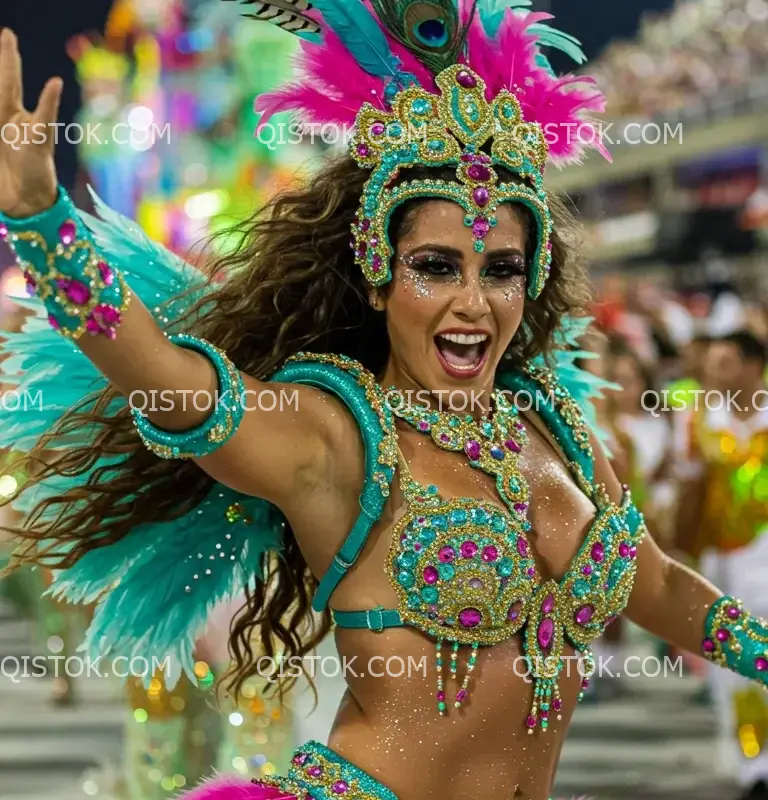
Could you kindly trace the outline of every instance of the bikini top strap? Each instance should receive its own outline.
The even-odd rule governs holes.
[[[276,382],[295,383],[311,385],[331,393],[343,401],[353,414],[360,428],[365,447],[366,479],[359,499],[361,513],[319,584],[313,602],[313,609],[318,612],[325,610],[332,594],[347,572],[355,563],[363,549],[372,528],[381,516],[389,493],[397,462],[397,446],[394,419],[374,378],[360,363],[346,357],[327,354],[300,353],[291,357],[271,379]]]

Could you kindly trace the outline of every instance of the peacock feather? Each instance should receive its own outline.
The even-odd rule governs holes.
[[[305,12],[312,10],[312,4],[306,0],[239,0],[242,5],[252,6],[252,10],[247,13],[242,13],[244,17],[268,22],[284,30],[303,38],[316,39],[321,30],[320,25]]]
[[[468,18],[462,20],[455,0],[370,0],[379,19],[391,35],[401,43],[435,74],[458,62],[465,45],[469,26],[473,18],[477,0],[473,0]]]

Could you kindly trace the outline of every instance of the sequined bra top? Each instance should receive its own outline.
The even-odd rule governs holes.
[[[527,520],[528,488],[514,468],[493,470],[502,505],[467,497],[443,499],[436,486],[424,486],[414,479],[398,447],[393,414],[382,389],[360,364],[340,356],[297,354],[274,379],[308,383],[333,392],[344,401],[358,420],[365,441],[368,479],[360,498],[362,514],[321,582],[312,607],[319,612],[327,607],[331,594],[358,557],[373,525],[381,516],[397,467],[406,510],[396,523],[385,568],[398,598],[398,608],[332,612],[337,626],[380,631],[387,627],[412,626],[437,641],[437,707],[440,714],[447,713],[447,678],[457,679],[457,653],[462,644],[471,648],[463,681],[450,698],[457,707],[468,701],[471,675],[480,647],[494,645],[522,632],[525,656],[535,685],[533,706],[527,720],[529,730],[547,727],[549,712],[561,710],[558,681],[567,642],[590,659],[589,646],[627,605],[636,570],[635,555],[647,529],[626,488],[621,504],[613,504],[602,486],[594,483],[593,456],[588,430],[577,404],[546,369],[503,374],[505,389],[549,400],[536,406],[567,458],[576,482],[598,509],[595,520],[563,580],[543,580],[538,571],[527,536],[531,526]],[[503,461],[519,450],[514,409],[508,406],[509,430],[502,429],[503,446],[495,442],[492,430],[465,445],[475,466]],[[441,429],[437,414],[433,431],[428,416],[419,426],[447,449],[458,433],[450,424]],[[451,647],[450,662],[444,669],[442,646]]]

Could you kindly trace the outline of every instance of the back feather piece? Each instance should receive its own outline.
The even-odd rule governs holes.
[[[143,657],[162,670],[171,689],[183,671],[195,683],[193,649],[211,611],[219,602],[233,600],[263,575],[266,557],[281,548],[283,517],[272,504],[215,484],[205,499],[193,509],[179,508],[179,519],[137,526],[120,540],[89,551],[72,566],[57,573],[49,593],[69,603],[98,603],[83,649],[93,658],[110,656]],[[72,408],[91,409],[108,382],[82,352],[48,325],[45,306],[36,298],[22,302],[32,313],[19,333],[8,334],[1,346],[3,382],[46,400],[33,414],[23,406],[0,405],[0,446],[26,452]],[[133,293],[144,303],[164,330],[173,331],[192,304],[205,297],[212,288],[202,273],[148,238],[136,223],[114,211],[93,195],[99,218],[80,212],[102,252],[109,253],[111,263],[123,273]],[[45,510],[42,522],[59,524],[89,501],[85,486],[106,483],[128,454],[100,458],[82,475],[54,475],[23,492],[11,502],[17,510],[28,514],[40,501],[69,494],[75,497],[62,521],[60,504]],[[85,425],[53,443],[50,450],[91,446],[101,427]],[[123,498],[117,513],[126,515],[143,500],[141,493]],[[111,415],[127,412],[127,400],[118,396],[104,412]],[[68,546],[57,547],[51,555],[66,553]],[[147,685],[153,676],[149,670],[144,680]]]

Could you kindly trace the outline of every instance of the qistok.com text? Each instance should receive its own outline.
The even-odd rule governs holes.
[[[155,675],[161,675],[167,678],[171,678],[171,657],[162,659],[137,656],[130,657],[120,656],[108,659],[58,655],[40,656],[4,657],[0,659],[0,679],[9,680],[14,683],[19,683],[24,679],[47,676],[70,678],[144,678]]]

